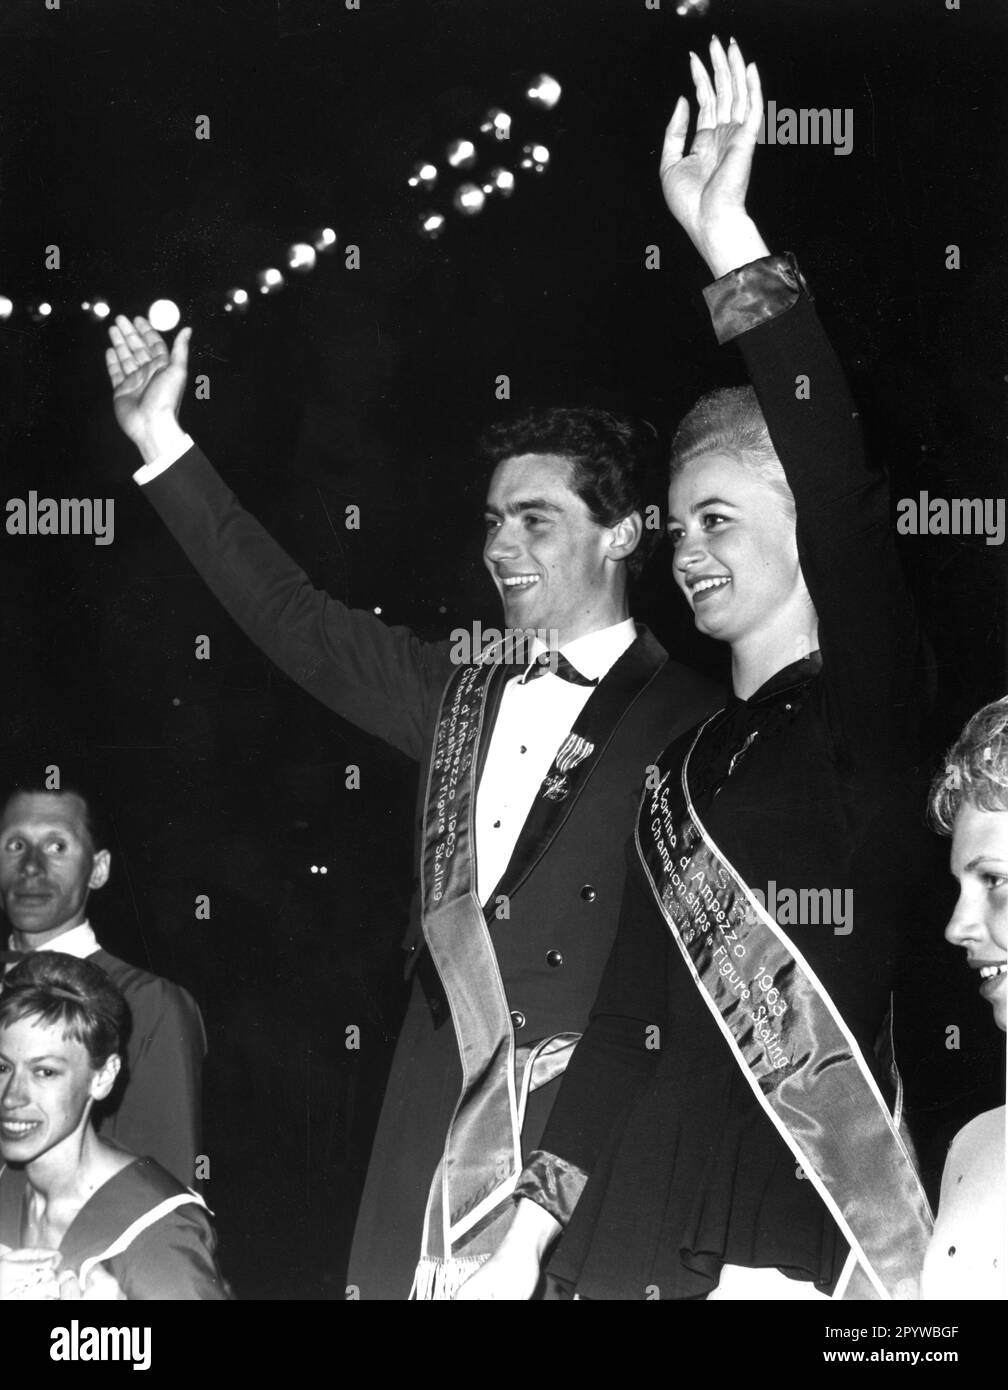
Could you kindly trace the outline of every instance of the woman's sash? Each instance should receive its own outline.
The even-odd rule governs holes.
[[[913,1163],[865,1059],[830,996],[796,946],[768,914],[708,834],[693,805],[688,788],[688,765],[705,723],[682,763],[681,781],[687,812],[678,825],[669,806],[671,769],[663,768],[659,787],[645,793],[636,831],[636,846],[659,907],[688,968],[746,1081],[848,1240],[859,1271],[850,1284],[851,1260],[837,1295],[906,1299],[919,1297],[919,1274],[932,1227],[932,1215]]]

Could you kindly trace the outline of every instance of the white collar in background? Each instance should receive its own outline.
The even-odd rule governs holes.
[[[29,949],[57,951],[83,960],[99,950],[100,946],[88,921],[84,922],[47,941],[43,945]],[[13,951],[19,949],[15,946],[13,936],[8,941],[8,948]]]

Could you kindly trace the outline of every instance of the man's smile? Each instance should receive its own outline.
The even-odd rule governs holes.
[[[533,586],[539,582],[539,575],[524,574],[513,576],[502,576],[500,581],[503,587],[508,591],[513,592]]]

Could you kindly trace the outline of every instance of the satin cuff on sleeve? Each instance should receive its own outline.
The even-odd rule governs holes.
[[[794,305],[800,295],[810,293],[792,253],[760,258],[718,279],[703,290],[718,343],[724,344],[750,329],[783,313]]]
[[[534,1201],[552,1215],[562,1226],[566,1226],[588,1180],[588,1174],[579,1168],[556,1155],[538,1150],[531,1153],[514,1192],[515,1199],[524,1197]]]

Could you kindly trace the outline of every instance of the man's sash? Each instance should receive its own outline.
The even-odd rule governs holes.
[[[491,657],[486,663],[461,668],[447,685],[440,710],[427,789],[421,880],[424,934],[450,1006],[464,1079],[426,1209],[421,1257],[412,1292],[417,1299],[450,1299],[457,1288],[492,1252],[513,1212],[512,1195],[523,1166],[521,1131],[529,1093],[556,1079],[563,1071],[581,1034],[561,1033],[518,1047],[488,923],[476,891],[474,820],[480,742],[488,712],[494,705],[498,683],[515,673]],[[640,641],[629,647],[585,705],[544,780],[498,889],[512,893],[558,831],[624,714],[659,668]]]
[[[560,1073],[577,1036],[546,1040],[534,1049],[516,1047],[506,995],[476,886],[474,822],[478,756],[485,714],[497,681],[508,679],[514,671],[493,661],[462,667],[449,682],[442,700],[428,779],[421,877],[425,937],[450,1003],[464,1080],[427,1204],[421,1257],[410,1296],[420,1299],[448,1299],[491,1252],[492,1246],[480,1249],[476,1236],[509,1198],[521,1169],[521,1123],[529,1091]],[[464,1243],[465,1255],[455,1254]]]
[[[912,1161],[865,1058],[830,996],[796,946],[769,915],[707,833],[690,798],[687,766],[706,723],[682,763],[681,781],[687,816],[677,825],[669,805],[672,770],[659,763],[662,778],[657,790],[645,792],[635,842],[660,910],[702,996],[752,1091],[848,1240],[852,1255],[834,1297],[919,1298],[919,1275],[933,1223],[930,1209]]]

